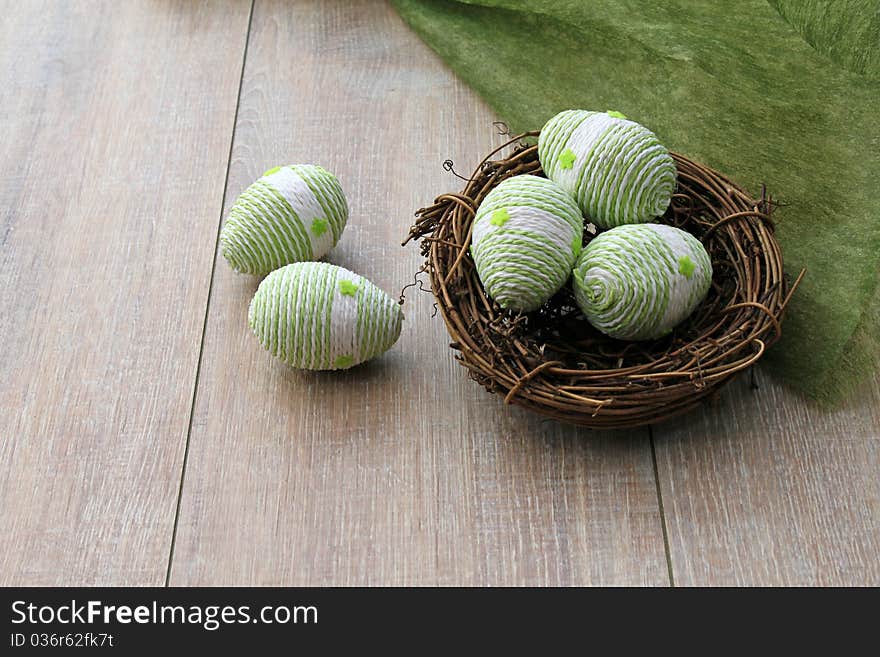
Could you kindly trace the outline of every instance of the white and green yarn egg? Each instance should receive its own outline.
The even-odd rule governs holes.
[[[289,263],[319,259],[328,253],[337,243],[345,227],[348,216],[347,202],[337,178],[320,166],[307,164],[282,166],[271,169],[244,191],[234,203],[220,236],[222,254],[234,269],[242,273],[262,275]]]
[[[478,275],[488,295],[503,308],[523,312],[536,310],[565,284],[582,246],[583,219],[577,206],[569,196],[552,181],[532,175],[521,175],[505,179],[487,195],[480,205],[474,220],[472,236],[472,254]]]
[[[264,347],[274,356],[295,368],[313,370],[345,369],[384,353],[397,341],[401,331],[403,315],[400,305],[370,281],[348,270],[328,263],[306,262],[287,265],[269,274],[260,284],[250,305],[248,317],[249,324]]]
[[[662,337],[692,313],[708,292],[712,278],[712,265],[708,254],[702,244],[690,233],[670,226],[649,223],[621,226],[599,234],[583,250],[574,268],[573,277],[574,294],[578,305],[592,325],[611,337],[628,340],[642,340]]]
[[[625,224],[644,223],[663,214],[669,205],[676,183],[676,168],[672,157],[653,132],[617,112],[598,112],[582,110],[566,110],[551,118],[540,132],[538,143],[539,160],[546,175],[574,197],[585,216],[599,228],[609,228]]]

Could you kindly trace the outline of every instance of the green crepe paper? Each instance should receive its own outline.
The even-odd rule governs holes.
[[[848,70],[873,77],[880,75],[880,12],[876,0],[833,0],[829,1],[781,0],[768,0],[793,28],[794,27],[811,46]]]
[[[640,2],[621,0],[485,0],[477,4],[444,0],[393,0],[403,18],[517,131],[540,128],[554,114],[566,108],[614,109],[652,129],[668,147],[720,169],[757,194],[764,182],[775,199],[785,204],[775,214],[788,272],[793,278],[803,266],[809,270],[790,307],[782,341],[768,353],[771,369],[796,388],[820,400],[838,400],[874,363],[880,319],[880,291],[876,292],[880,254],[880,58],[877,39],[880,2],[794,0],[722,2],[715,0]]]

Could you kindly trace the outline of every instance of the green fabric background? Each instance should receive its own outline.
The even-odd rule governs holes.
[[[405,20],[517,131],[540,128],[549,117],[564,108],[615,109],[653,129],[669,147],[720,169],[756,193],[764,182],[775,198],[786,204],[775,214],[789,274],[805,266],[809,271],[790,308],[782,341],[768,355],[771,368],[793,386],[822,401],[839,399],[874,364],[880,326],[880,292],[877,288],[880,256],[880,0],[744,0],[734,3],[705,0],[642,2],[630,0],[486,0],[470,2],[443,0],[392,0]]]

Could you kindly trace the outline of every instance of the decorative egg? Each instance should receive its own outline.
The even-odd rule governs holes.
[[[669,205],[676,183],[676,167],[670,154],[651,131],[616,112],[597,112],[582,110],[566,110],[551,118],[541,131],[538,142],[539,159],[546,175],[574,197],[585,216],[599,228],[608,228],[625,224],[644,223],[663,214]]]
[[[620,226],[598,235],[583,250],[573,271],[573,287],[577,303],[591,324],[604,333],[615,338],[629,340],[653,339],[665,335],[694,311],[709,290],[712,278],[712,265],[708,254],[702,244],[690,233],[670,226],[649,223]]]
[[[249,324],[264,347],[274,356],[295,368],[313,370],[345,369],[384,353],[395,343],[400,335],[403,315],[400,305],[370,281],[348,270],[328,263],[307,262],[287,265],[270,273],[260,284],[250,305],[248,318]]]
[[[563,286],[581,249],[584,228],[582,215],[571,197],[550,180],[532,175],[521,175],[504,180],[487,195],[478,208],[472,230],[472,254],[478,275],[488,295],[503,308],[523,312],[536,310]]]
[[[286,264],[319,259],[328,253],[337,243],[345,227],[348,216],[348,206],[339,182],[333,174],[316,165],[290,165],[272,168],[244,191],[234,203],[220,235],[221,252],[234,270],[244,273],[263,275]]]

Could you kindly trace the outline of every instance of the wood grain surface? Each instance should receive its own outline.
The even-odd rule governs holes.
[[[0,584],[161,584],[165,578],[213,254],[251,4],[234,2],[218,8],[181,2],[4,2],[0,12],[0,337]]]
[[[880,384],[876,377],[840,410],[818,409],[774,383],[762,369],[755,379],[758,389],[751,389],[748,375],[735,382],[719,403],[667,427],[653,429],[665,516],[669,532],[671,561],[676,585],[880,585]]]
[[[297,373],[272,360],[251,335],[246,322],[247,305],[258,281],[235,273],[220,259],[214,278],[171,576],[174,585],[263,584],[667,584],[668,576],[647,430],[627,435],[589,434],[506,408],[469,379],[452,359],[447,336],[428,295],[411,291],[405,306],[406,321],[401,342],[381,359],[345,373]],[[395,296],[420,265],[417,247],[399,247],[416,209],[462,183],[440,167],[448,156],[466,173],[501,139],[492,128],[493,115],[418,39],[389,8],[377,2],[257,1],[248,47],[226,204],[266,169],[284,162],[318,162],[338,174],[352,207],[349,227],[329,260],[361,273]]]

